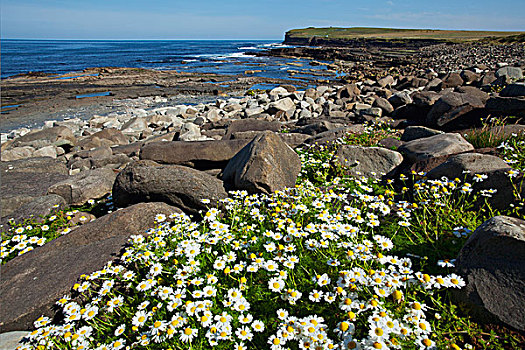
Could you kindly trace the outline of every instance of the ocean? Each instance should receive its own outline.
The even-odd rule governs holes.
[[[242,74],[248,70],[262,70],[250,75],[272,78],[304,79],[302,77],[290,77],[288,70],[301,71],[300,75],[307,75],[310,68],[309,60],[295,60],[272,57],[257,57],[252,54],[269,48],[285,46],[279,42],[267,40],[186,40],[160,41],[103,41],[57,40],[1,40],[1,78],[31,72],[44,72],[58,75],[73,72],[79,72],[90,67],[126,67],[206,73],[213,73],[233,75]],[[300,61],[300,65],[286,65],[293,61]],[[316,66],[315,70],[324,69],[324,66]]]

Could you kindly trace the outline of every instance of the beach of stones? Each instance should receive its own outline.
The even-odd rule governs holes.
[[[196,217],[206,206],[202,199],[209,199],[212,205],[227,197],[230,190],[245,190],[251,193],[268,193],[294,186],[301,167],[300,159],[293,149],[311,145],[327,145],[348,133],[362,134],[367,123],[384,123],[399,130],[402,140],[388,139],[380,141],[381,147],[340,146],[337,160],[352,167],[349,174],[371,176],[380,179],[392,178],[407,170],[423,170],[431,176],[452,178],[465,171],[488,174],[493,180],[486,183],[499,190],[492,200],[495,207],[507,205],[513,194],[504,172],[511,168],[503,160],[486,152],[479,152],[463,137],[466,130],[482,127],[481,120],[491,117],[525,117],[525,86],[522,67],[500,64],[493,67],[482,66],[446,73],[437,73],[431,69],[422,70],[420,74],[406,77],[387,75],[347,85],[321,86],[300,91],[290,84],[252,93],[243,97],[218,99],[212,103],[192,105],[170,105],[165,97],[140,97],[118,112],[83,120],[75,118],[61,121],[46,121],[43,129],[33,130],[22,128],[2,135],[1,158],[1,216],[4,229],[10,220],[16,222],[51,214],[55,209],[81,205],[111,195],[116,208],[126,208],[96,219],[92,215],[86,223],[71,232],[102,231],[103,238],[91,233],[93,241],[85,244],[86,253],[79,264],[83,270],[71,267],[70,272],[53,277],[50,268],[34,269],[26,274],[21,273],[28,263],[43,262],[38,257],[40,248],[4,264],[0,287],[1,305],[15,305],[1,308],[2,332],[31,329],[33,320],[42,314],[47,314],[56,297],[65,294],[81,273],[89,273],[101,267],[120,250],[128,238],[153,224],[153,211],[181,210]],[[47,261],[74,263],[75,259],[58,246],[53,250],[50,244]],[[33,284],[47,283],[48,296],[28,293],[15,297],[27,283]],[[506,135],[522,133],[525,125],[513,124],[496,128],[492,132]],[[135,219],[136,227],[131,229],[124,219],[114,217],[120,211],[120,216]],[[525,238],[522,221],[516,223],[522,243]],[[158,103],[168,104],[159,108],[147,108]],[[524,327],[523,322],[517,322],[514,327]],[[112,236],[120,239],[105,242]]]

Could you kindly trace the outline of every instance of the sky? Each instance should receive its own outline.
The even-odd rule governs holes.
[[[112,39],[116,40],[133,39],[139,40],[168,39],[283,39],[285,31],[293,28],[338,26],[351,27],[355,26],[430,29],[494,30],[525,31],[525,0],[333,0],[156,0],[0,0],[0,36],[4,39]]]

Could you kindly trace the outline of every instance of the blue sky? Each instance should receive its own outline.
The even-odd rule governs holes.
[[[0,5],[1,15],[1,38],[66,39],[282,39],[286,30],[311,26],[348,26],[442,29],[515,30],[525,31],[525,0],[359,0],[248,0],[238,1],[198,0],[81,0],[2,0]]]

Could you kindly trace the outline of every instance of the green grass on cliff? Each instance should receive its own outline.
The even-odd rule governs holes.
[[[287,32],[287,37],[294,38],[299,38],[322,37],[336,39],[374,39],[393,40],[416,39],[456,41],[472,41],[486,39],[495,40],[514,37],[518,39],[523,38],[524,32],[483,31],[447,30],[415,29],[372,28],[362,27],[342,28],[338,27],[318,28],[310,27],[301,29],[294,29]]]

